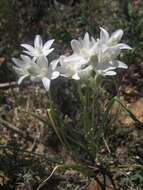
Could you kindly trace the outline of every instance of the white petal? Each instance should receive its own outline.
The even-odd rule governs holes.
[[[72,78],[72,79],[76,80],[79,80],[81,78],[77,75],[79,74],[77,73],[73,75]]]
[[[20,54],[21,59],[26,63],[31,63],[32,61],[32,59],[28,56],[22,54],[21,56]]]
[[[49,91],[51,81],[46,77],[43,77],[42,80],[44,86],[47,91]]]
[[[97,47],[97,43],[95,39],[92,37],[91,36],[90,47],[90,48],[94,49],[92,48],[96,49],[94,48]]]
[[[59,57],[59,61],[61,66],[64,65],[64,59],[67,57],[62,55]]]
[[[44,55],[45,56],[49,55],[54,49],[55,48],[50,48],[52,49],[44,49],[42,50]]]
[[[112,38],[114,40],[115,39],[117,43],[120,41],[123,35],[123,30],[121,29],[116,30],[114,33],[113,32],[110,39],[112,42]]]
[[[105,72],[110,71],[116,69],[116,68],[117,67],[112,64],[108,62],[104,62],[106,63],[100,63],[93,65],[93,66],[95,70],[96,71],[100,73],[101,72]]]
[[[103,56],[106,60],[107,57],[107,61],[113,60],[117,58],[117,55],[118,57],[121,51],[119,48],[110,47],[112,48],[108,48],[104,53]]]
[[[61,76],[66,75],[67,75],[66,70],[67,69],[63,66],[59,66],[58,68],[57,66],[57,71],[59,72]]]
[[[54,39],[48,41],[44,44],[43,49],[44,50],[46,50],[50,48],[54,41]]]
[[[38,82],[41,78],[40,79],[37,75],[36,77],[34,76],[30,76],[30,79],[33,83],[33,81]]]
[[[118,60],[114,60],[116,61],[113,61],[113,65],[117,68],[122,68],[127,69],[128,67],[129,66],[124,63]]]
[[[114,71],[108,71],[104,73],[105,77],[106,75],[111,76],[112,76],[116,75],[116,72]]]
[[[114,46],[115,48],[124,49],[132,49],[129,45],[122,43],[120,43]]]
[[[86,63],[86,61],[83,57],[76,54],[73,54],[67,57],[63,57],[63,62],[67,64],[70,64],[78,66],[77,67],[81,66],[81,65]]]
[[[48,66],[48,61],[47,57],[43,56],[41,56],[37,58],[37,63],[42,69],[43,65],[45,68],[45,65]]]
[[[102,44],[106,43],[109,39],[109,34],[104,28],[100,27],[100,31],[101,29],[100,34],[100,39]]]
[[[89,49],[90,42],[89,39],[89,33],[87,32],[86,31],[83,41],[84,44],[83,44],[85,48]]]
[[[53,60],[50,64],[52,68],[52,70],[55,70],[59,62],[59,59],[55,59],[57,60]]]
[[[65,74],[60,73],[60,76],[67,78],[71,77],[69,76],[71,75]]]
[[[52,80],[58,78],[60,74],[58,71],[54,71],[51,76],[51,78]]]
[[[18,85],[20,85],[23,80],[29,76],[30,75],[23,75],[25,76],[21,76],[18,80]]]
[[[80,54],[81,45],[80,45],[79,41],[75,40],[72,40],[71,42],[71,46],[74,53],[76,54]]]
[[[70,64],[74,64],[75,61],[76,63],[78,56],[74,54],[73,54],[69,56],[66,56],[68,57],[61,55],[63,56],[60,56],[59,60],[61,65]]]
[[[76,54],[73,54],[71,55],[65,58],[67,59],[64,59],[68,62],[72,63],[80,61],[82,58],[82,57]]]
[[[12,60],[16,66],[20,67],[24,64],[26,64],[21,60],[16,58],[12,58]]]
[[[42,48],[43,46],[43,44],[42,39],[40,35],[36,35],[35,39],[34,40],[34,47],[37,48]]]
[[[36,56],[35,52],[33,51],[34,52],[28,51],[23,51],[24,53],[33,57]]]
[[[79,76],[81,79],[85,79],[90,76],[91,72],[93,68],[91,64],[90,66],[88,66],[84,69],[83,69],[79,72]]]
[[[14,67],[12,67],[19,76],[22,76],[23,74],[24,73],[22,68],[13,66]]]
[[[21,46],[28,50],[28,51],[33,52],[36,50],[33,48],[34,47],[28,44],[21,44]]]
[[[94,45],[96,42],[96,40],[92,37],[91,36],[91,41]]]

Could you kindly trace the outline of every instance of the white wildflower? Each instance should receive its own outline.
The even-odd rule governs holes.
[[[35,59],[33,60],[35,60],[41,57],[45,57],[51,53],[54,49],[55,48],[51,48],[50,50],[50,48],[54,41],[54,39],[47,41],[44,45],[42,39],[40,35],[36,35],[34,42],[34,47],[28,44],[22,44],[20,45],[26,49],[27,50],[22,51],[25,53],[28,55],[29,55]]]
[[[92,57],[96,55],[97,45],[98,44],[93,37],[90,38],[88,33],[86,32],[83,39],[79,38],[79,40],[75,40],[75,39],[71,41],[71,46],[74,54],[80,56],[84,59],[84,63],[85,61],[88,62],[90,61]]]
[[[122,29],[119,29],[112,33],[110,37],[109,34],[105,29],[101,27],[100,30],[100,44],[104,45],[102,46],[107,46],[108,48],[112,47],[111,48],[115,47],[113,48],[126,49],[131,49],[131,47],[126,44],[122,43],[118,43],[121,39],[123,35],[124,34]]]
[[[84,71],[85,74],[86,72],[86,76],[90,76],[92,69],[97,74],[105,76],[106,75],[114,75],[116,74],[115,69],[120,68],[122,68],[127,69],[127,65],[124,63],[118,60],[117,58],[121,52],[122,49],[132,49],[127,45],[123,43],[117,43],[121,40],[123,33],[124,32],[120,29],[111,34],[111,38],[108,33],[105,29],[101,28],[100,37],[100,39],[95,40],[93,37],[89,37],[89,33],[86,33],[83,39],[79,38],[79,40],[75,40],[75,39],[71,41],[71,45],[73,52],[73,54],[68,57],[63,56],[62,55],[60,59],[61,67],[61,71],[63,76],[70,77],[77,80],[81,78]]]
[[[20,75],[18,82],[18,84],[22,84],[20,83],[26,78],[32,76],[36,76],[38,73],[38,67],[36,63],[29,57],[25,55],[21,55],[20,57],[21,59],[16,58],[12,58],[12,59],[15,64],[15,66],[13,67],[16,72],[18,75],[19,77]]]
[[[98,59],[96,61],[92,60],[91,61],[93,66],[96,73],[103,75],[115,75],[116,73],[114,70],[118,68],[122,68],[127,69],[128,67],[126,64],[118,60],[117,59],[117,58],[120,54],[122,49],[131,49],[131,47],[126,44],[122,43],[117,43],[121,40],[123,33],[124,32],[120,29],[111,34],[111,37],[109,37],[109,33],[103,28],[99,28],[101,29],[100,34],[100,39],[98,39],[97,56]]]
[[[47,64],[44,58],[42,59],[44,60],[40,59],[39,59],[37,63],[39,67],[39,76],[38,74],[37,79],[40,78],[38,79],[42,80],[44,86],[47,91],[49,90],[51,82],[51,80],[53,80],[59,77],[60,74],[58,70],[57,72],[57,65],[59,61],[57,58],[57,60],[53,60],[52,62],[47,65]]]
[[[61,74],[61,76],[67,77],[77,80],[81,79],[80,78],[80,77],[88,75],[89,66],[88,68],[86,68],[82,69],[82,67],[86,62],[82,57],[74,54],[71,55],[67,57],[65,56],[61,56],[60,59],[60,65],[59,70]]]
[[[92,70],[92,66],[89,64],[88,64],[93,57],[96,56],[96,51],[97,43],[93,37],[90,38],[88,33],[85,33],[85,35],[83,39],[79,38],[79,40],[75,40],[75,39],[71,41],[71,45],[73,52],[73,54],[67,57],[68,56],[61,56],[60,58],[60,62],[61,66],[59,69],[60,72],[62,76],[72,78],[76,80],[78,80],[81,78],[85,78],[90,75],[90,74]]]
[[[49,90],[50,86],[51,80],[55,79],[59,76],[59,72],[56,69],[57,65],[59,60],[55,60],[48,64],[44,57],[42,57],[35,62],[34,60],[27,56],[23,55],[21,55],[21,59],[12,58],[14,59],[12,59],[16,66],[14,66],[14,68],[17,73],[20,77],[18,81],[18,84],[22,84],[20,83],[27,77],[28,77],[33,81],[37,81],[42,80],[44,86],[47,91]]]

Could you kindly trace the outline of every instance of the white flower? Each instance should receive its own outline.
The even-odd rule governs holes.
[[[20,83],[27,77],[31,77],[29,78],[33,81],[37,81],[42,80],[44,86],[47,91],[49,90],[50,86],[51,80],[55,79],[59,76],[59,72],[56,69],[57,65],[59,60],[55,60],[48,64],[44,57],[42,57],[35,62],[34,60],[27,56],[23,55],[21,55],[21,59],[12,58],[14,59],[12,59],[16,66],[14,68],[17,73],[20,77],[18,81],[18,84],[22,84]]]
[[[96,51],[97,43],[93,37],[90,38],[88,33],[85,33],[85,35],[83,39],[79,38],[79,40],[75,40],[75,39],[71,41],[71,45],[73,52],[73,54],[67,57],[65,56],[61,56],[60,58],[60,62],[61,66],[59,69],[60,72],[62,76],[72,78],[76,80],[78,80],[81,78],[85,78],[90,75],[90,74],[92,70],[92,66],[87,64],[91,61],[91,56],[92,58],[96,55]]]
[[[60,71],[64,77],[70,77],[76,80],[80,79],[83,75],[83,73],[86,73],[86,77],[89,76],[92,70],[97,74],[105,76],[106,75],[114,75],[116,74],[115,69],[120,68],[122,68],[127,69],[127,65],[117,59],[117,58],[121,52],[122,49],[132,49],[127,45],[122,43],[118,43],[122,37],[123,33],[124,32],[120,29],[113,33],[112,34],[110,38],[109,33],[104,29],[104,28],[100,28],[101,32],[100,33],[100,39],[95,40],[93,37],[90,38],[88,33],[86,33],[83,39],[79,38],[79,40],[75,40],[75,39],[71,41],[71,45],[73,52],[73,54],[68,57],[62,56],[60,57],[61,69]]]
[[[90,78],[91,76],[91,72],[92,74],[93,69],[92,65],[88,65],[83,68],[81,69],[80,70],[78,73],[79,78],[83,80],[86,80]]]
[[[61,76],[68,77],[73,79],[78,80],[83,77],[86,77],[92,69],[91,70],[91,66],[89,67],[90,66],[83,68],[81,68],[85,65],[86,61],[82,57],[75,54],[73,54],[67,57],[65,56],[60,56],[60,65],[61,65],[58,70],[60,71]]]
[[[131,47],[126,44],[122,43],[118,43],[121,39],[123,35],[123,30],[121,29],[119,29],[112,33],[110,37],[109,34],[105,29],[101,27],[100,30],[100,37],[99,42],[103,49],[106,50],[108,48],[116,48],[121,50],[124,49],[132,49]]]
[[[131,47],[126,44],[122,43],[118,43],[122,37],[123,35],[123,31],[120,29],[111,34],[111,37],[109,37],[109,33],[103,28],[100,28],[100,38],[98,41],[97,52],[97,56],[98,60],[97,61],[91,60],[93,66],[96,73],[103,75],[115,75],[116,73],[114,70],[118,68],[122,68],[127,69],[128,67],[126,64],[118,60],[117,59],[117,58],[121,52],[122,49],[131,49]]]
[[[59,60],[55,60],[50,63],[48,63],[48,60],[46,56],[53,51],[53,48],[50,49],[51,46],[54,40],[50,40],[48,41],[43,45],[42,39],[39,34],[35,38],[34,43],[34,47],[30,45],[26,44],[22,44],[20,45],[26,49],[26,50],[22,51],[25,53],[29,55],[30,56],[25,55],[21,55],[21,59],[12,58],[16,66],[14,68],[17,73],[20,77],[18,81],[18,85],[19,84],[27,77],[28,77],[33,81],[42,80],[43,84],[47,91],[48,89],[49,91],[51,81],[59,76],[59,72],[57,71],[56,70],[57,65]]]
[[[32,76],[36,76],[38,73],[38,67],[36,63],[29,57],[25,55],[21,55],[20,57],[21,59],[16,58],[12,58],[12,59],[16,66],[13,67],[16,72],[20,77],[18,81],[18,84],[22,84],[20,83],[26,78]]]
[[[42,80],[44,86],[47,91],[49,90],[51,82],[51,80],[53,80],[59,77],[60,74],[58,70],[57,72],[57,65],[59,61],[57,58],[57,60],[53,60],[48,66],[47,63],[44,58],[43,56],[43,59],[39,59],[37,63],[39,67],[39,73],[36,78],[36,79],[40,78],[38,79]]]
[[[103,75],[114,75],[117,73],[114,71],[112,71],[118,68],[122,68],[126,69],[129,67],[126,64],[118,60],[117,61],[117,57],[120,53],[120,49],[116,48],[106,48],[106,50],[105,50],[101,47],[99,47],[98,50],[99,51],[97,55],[98,59],[98,61],[94,62],[92,62],[93,67],[96,73]]]
[[[84,37],[83,39],[79,38],[79,40],[75,40],[75,39],[71,41],[71,46],[74,54],[80,56],[85,60],[83,61],[89,62],[91,58],[91,57],[95,56],[97,47],[97,43],[93,37],[90,38],[88,33],[86,32]]]
[[[54,49],[55,48],[51,48],[50,50],[50,48],[54,41],[54,39],[47,41],[43,46],[43,43],[42,39],[40,35],[36,35],[34,42],[34,47],[28,44],[22,44],[20,45],[26,49],[27,50],[22,51],[25,53],[29,55],[35,59],[33,60],[35,60],[41,57],[45,57],[51,53]]]

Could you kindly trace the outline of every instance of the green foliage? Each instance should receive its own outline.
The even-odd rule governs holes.
[[[125,37],[127,41],[128,39],[128,43],[132,45],[133,49],[129,54],[131,62],[134,62],[135,59],[140,57],[141,55],[142,57],[143,45],[143,9],[143,5],[142,1],[138,1],[140,2],[136,5],[134,1],[130,0],[126,0],[128,1],[121,1],[120,5],[121,7],[120,15],[117,16],[113,21],[113,23],[114,25],[125,29]]]
[[[121,182],[122,186],[124,186],[130,190],[142,190],[143,186],[142,183],[143,185],[143,171],[141,170],[137,171],[134,171],[136,172],[130,174],[123,177],[122,176]]]
[[[111,125],[111,113],[112,107],[115,101],[114,98],[109,101],[109,103],[102,101],[102,89],[100,84],[102,80],[99,76],[99,78],[92,80],[88,81],[88,83],[80,82],[75,85],[73,84],[73,91],[76,92],[75,90],[78,89],[78,93],[76,93],[76,98],[81,102],[78,102],[77,107],[71,105],[73,113],[76,110],[75,114],[71,117],[70,115],[62,113],[64,115],[61,115],[60,110],[58,110],[50,96],[49,98],[51,101],[47,111],[48,113],[48,121],[42,121],[47,124],[46,126],[52,127],[59,139],[61,143],[66,149],[69,155],[71,155],[75,162],[87,165],[89,164],[93,166],[96,164],[96,160],[98,160],[97,154],[100,153],[101,150],[110,151],[107,144],[109,131],[109,125]]]

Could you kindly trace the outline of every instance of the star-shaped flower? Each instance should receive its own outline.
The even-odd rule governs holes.
[[[68,57],[63,56],[62,55],[60,59],[61,67],[61,71],[64,73],[63,76],[70,77],[74,79],[80,79],[81,74],[83,70],[87,72],[87,70],[90,74],[92,69],[96,74],[97,74],[105,76],[106,75],[114,75],[116,74],[115,69],[120,68],[128,69],[127,68],[128,66],[124,63],[118,60],[117,58],[121,52],[122,49],[131,49],[131,47],[126,44],[122,43],[117,43],[121,40],[123,33],[124,32],[120,29],[111,34],[111,38],[108,33],[104,28],[100,28],[100,38],[96,40],[92,37],[90,37],[88,33],[85,33],[85,35],[83,39],[79,38],[79,40],[75,40],[75,39],[71,41],[71,45],[73,52],[73,54]]]
[[[91,66],[85,67],[84,69],[84,66],[86,62],[82,57],[75,54],[73,54],[69,56],[61,56],[59,60],[60,61],[60,65],[61,65],[58,70],[59,70],[59,71],[61,75],[62,76],[70,78],[77,80],[81,79],[79,78],[83,78],[87,77],[92,69]]]
[[[98,44],[92,36],[90,39],[89,33],[86,32],[83,39],[81,38],[78,39],[80,40],[75,40],[75,39],[71,41],[71,45],[73,52],[73,54],[80,56],[87,62],[89,62],[91,58],[91,57],[95,56],[97,47],[97,43]]]
[[[41,57],[45,57],[51,53],[54,49],[55,48],[51,48],[50,50],[50,48],[54,41],[54,39],[47,41],[44,45],[42,39],[40,35],[36,35],[35,39],[34,40],[34,47],[28,44],[22,44],[20,45],[26,49],[27,50],[22,51],[25,53],[28,55],[29,55],[35,59],[33,60],[35,60]]]
[[[123,35],[123,30],[119,29],[110,35],[112,36],[110,37],[108,32],[103,28],[100,28],[100,39],[98,40],[97,55],[98,60],[95,63],[93,60],[92,64],[94,69],[96,73],[103,75],[116,75],[115,69],[120,68],[122,68],[127,69],[128,67],[126,64],[118,60],[117,58],[120,54],[122,49],[132,49],[131,47],[126,44],[122,43],[118,43],[121,39]]]
[[[37,81],[42,80],[44,86],[47,91],[49,90],[50,86],[51,80],[56,79],[59,75],[59,71],[56,70],[57,65],[59,61],[60,60],[53,60],[51,63],[47,64],[47,62],[44,57],[42,57],[35,62],[34,60],[27,56],[23,55],[21,55],[21,59],[14,58],[12,59],[16,66],[14,66],[14,68],[17,73],[20,77],[19,76],[18,84],[22,84],[21,83],[24,79],[28,77],[33,81]]]

